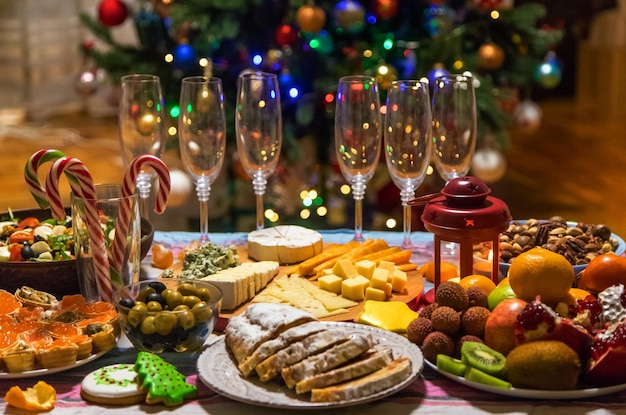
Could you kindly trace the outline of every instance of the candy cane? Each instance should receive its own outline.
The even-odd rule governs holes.
[[[157,157],[150,155],[140,155],[132,160],[124,176],[122,187],[122,192],[119,211],[116,223],[113,244],[111,250],[111,257],[112,267],[120,273],[123,265],[127,233],[131,218],[131,207],[128,198],[135,193],[136,180],[139,174],[147,168],[152,168],[156,173],[159,184],[155,202],[155,207],[154,211],[158,214],[164,213],[168,202],[171,184],[169,171],[165,163]]]
[[[46,192],[53,216],[58,219],[65,214],[59,191],[59,179],[64,172],[74,193],[74,195],[84,201],[87,228],[94,257],[95,275],[96,285],[100,296],[103,301],[112,301],[112,283],[104,236],[100,221],[100,217],[97,202],[97,194],[92,177],[85,165],[79,159],[72,157],[64,157],[55,161],[46,179]]]
[[[49,207],[49,203],[47,193],[45,189],[39,181],[38,170],[42,164],[49,161],[56,160],[65,156],[65,154],[59,150],[49,149],[42,149],[33,154],[29,159],[25,166],[24,171],[25,180],[34,199],[41,208],[45,208]]]

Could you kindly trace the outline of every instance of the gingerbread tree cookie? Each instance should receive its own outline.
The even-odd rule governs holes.
[[[146,403],[150,404],[163,403],[168,406],[173,406],[181,404],[186,399],[191,399],[197,396],[197,390],[196,386],[186,383],[186,379],[184,375],[178,371],[175,366],[165,361],[159,356],[153,353],[140,351],[138,354],[135,366],[139,376],[143,389],[147,390]]]

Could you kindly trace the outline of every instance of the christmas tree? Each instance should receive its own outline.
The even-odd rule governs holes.
[[[298,141],[307,136],[317,147],[317,162],[322,165],[328,164],[333,141],[334,95],[339,77],[351,74],[369,74],[376,77],[383,95],[391,80],[427,77],[432,83],[439,74],[470,71],[481,84],[476,91],[477,98],[479,147],[489,145],[501,152],[507,148],[514,106],[535,87],[552,88],[560,82],[561,70],[554,51],[563,34],[545,21],[545,7],[532,3],[517,5],[511,0],[142,0],[136,10],[120,0],[101,0],[96,20],[83,14],[83,22],[106,47],[84,47],[85,53],[116,82],[127,73],[153,73],[161,77],[170,123],[176,125],[180,80],[186,76],[208,74],[222,79],[227,101],[227,117],[232,120],[236,78],[243,70],[252,69],[278,73],[283,101],[283,153],[288,161],[305,157]],[[131,18],[137,33],[138,45],[130,46],[117,43],[111,35],[111,29]],[[171,139],[175,144],[175,128]]]

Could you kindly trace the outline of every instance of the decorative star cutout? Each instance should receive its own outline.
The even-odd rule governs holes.
[[[468,227],[473,227],[475,226],[474,219],[465,219],[465,226]]]

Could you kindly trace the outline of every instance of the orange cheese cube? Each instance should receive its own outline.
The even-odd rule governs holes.
[[[371,287],[367,287],[365,291],[365,300],[384,301],[388,298],[387,297],[384,291],[380,289]]]

